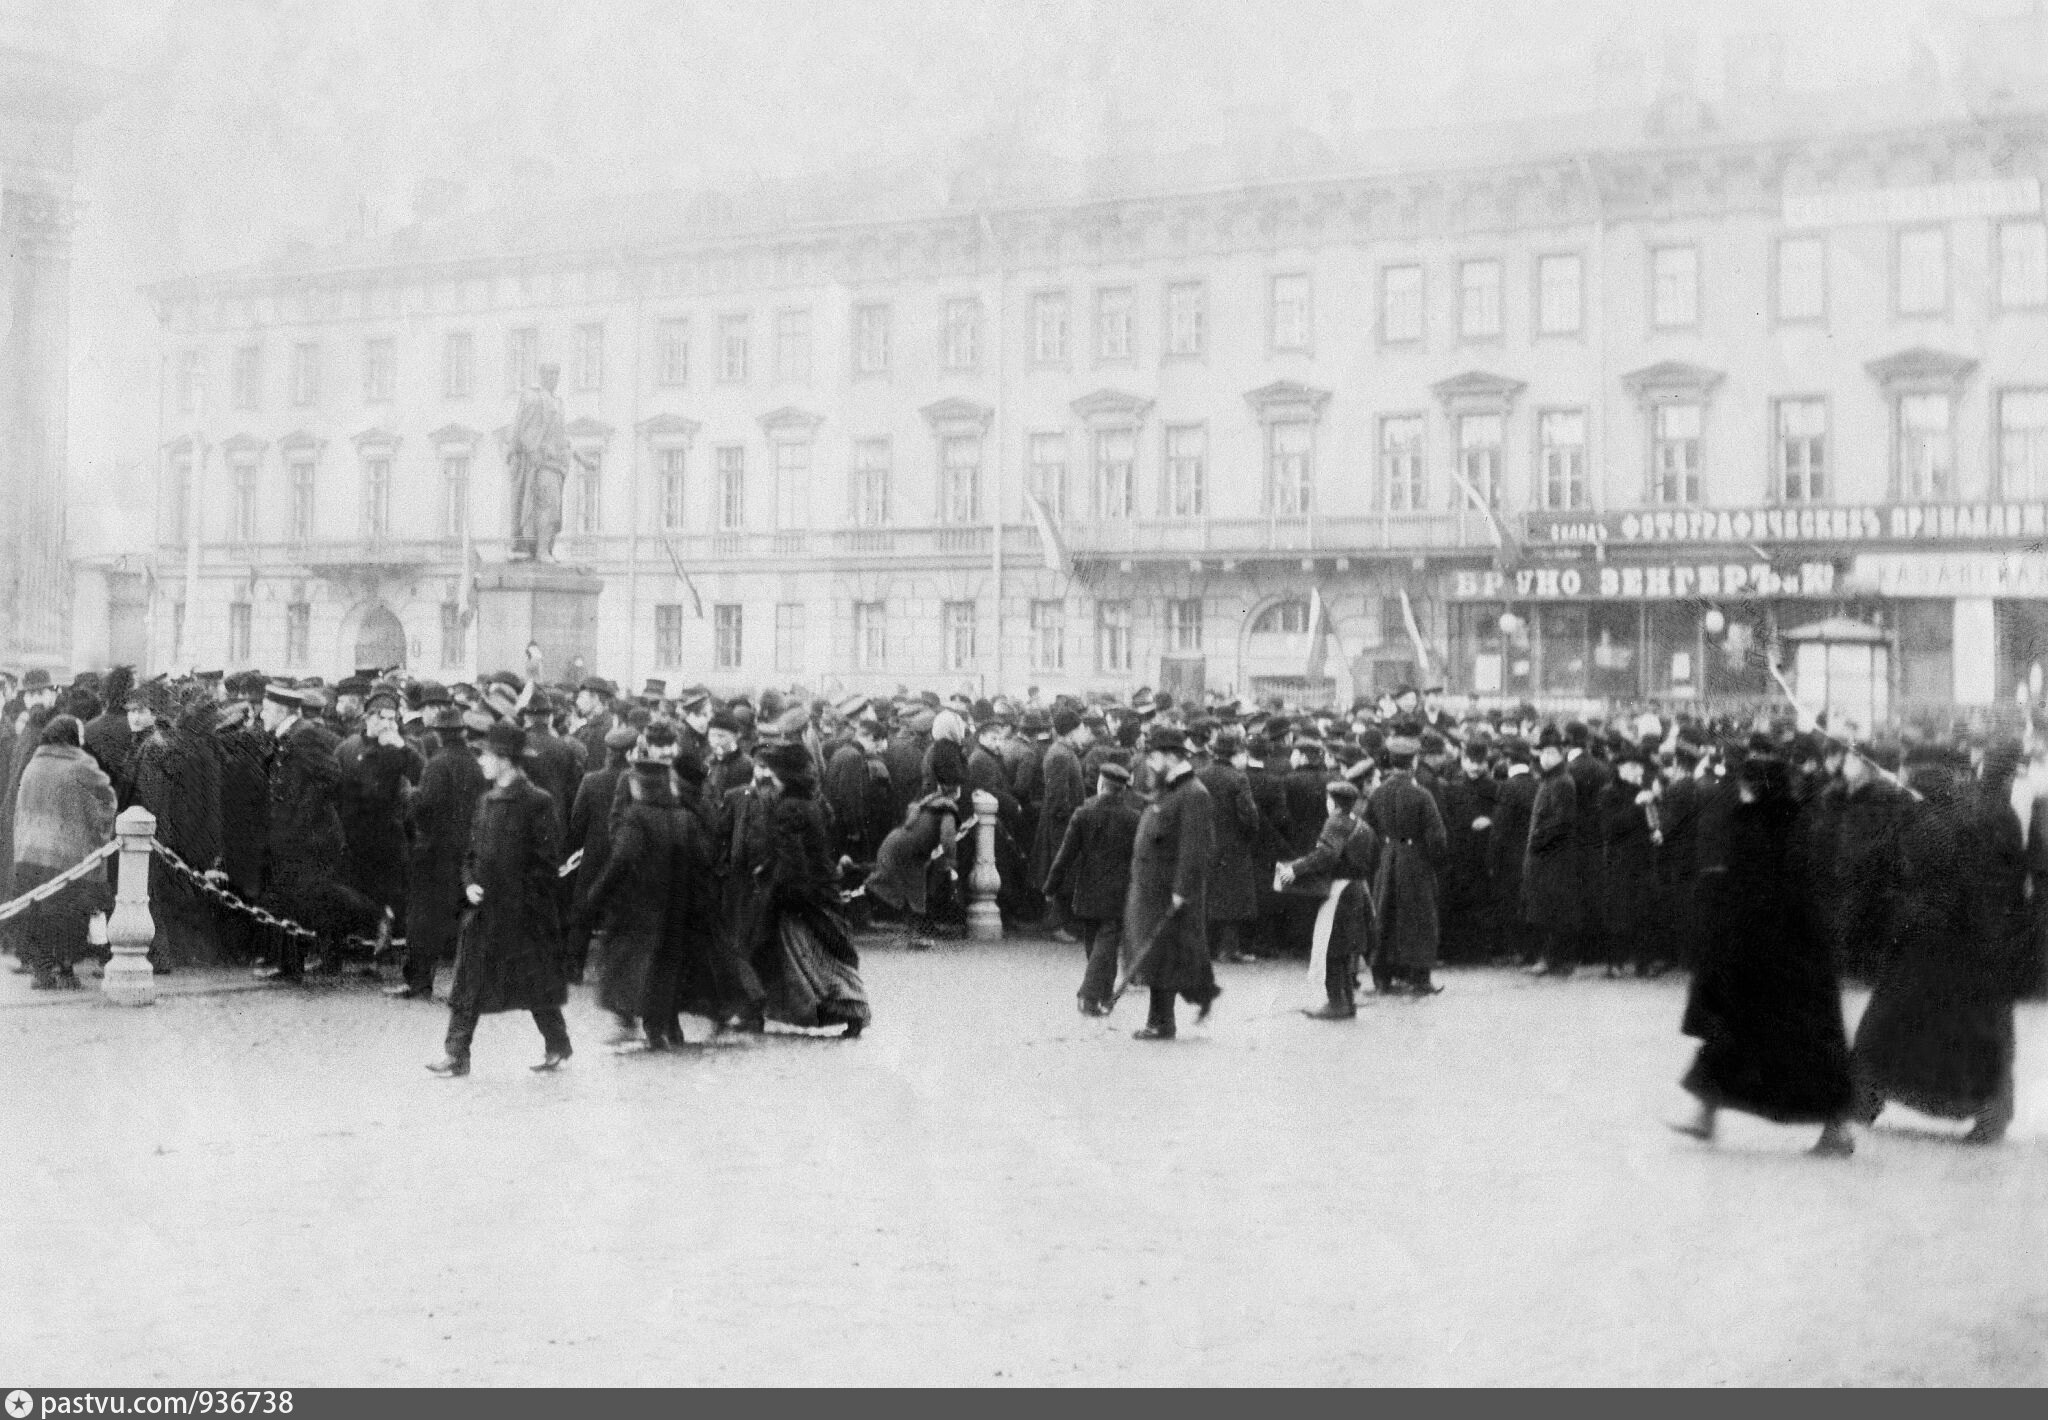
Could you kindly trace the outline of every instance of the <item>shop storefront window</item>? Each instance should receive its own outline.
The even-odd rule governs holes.
[[[1995,604],[1998,650],[1996,693],[2000,700],[2010,700],[2019,685],[2028,684],[2036,667],[2048,678],[2048,602],[2003,600]]]
[[[1588,628],[1590,672],[1589,684],[1592,695],[1623,699],[1639,695],[1640,606],[1632,604],[1598,605],[1588,609]]]
[[[1900,699],[1903,709],[1949,706],[1954,697],[1954,604],[1946,600],[1900,600],[1896,605],[1899,653]]]
[[[1537,614],[1540,651],[1540,682],[1543,693],[1554,695],[1585,696],[1590,688],[1589,658],[1587,650],[1588,613],[1586,608],[1578,606],[1543,607]]]
[[[1686,700],[1700,695],[1700,619],[1698,609],[1689,603],[1652,603],[1645,608],[1646,684],[1649,695]]]

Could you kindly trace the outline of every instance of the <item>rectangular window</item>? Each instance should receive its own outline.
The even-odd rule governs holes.
[[[948,436],[941,441],[941,464],[939,522],[950,524],[970,524],[979,521],[979,493],[982,445],[981,438],[973,436]]]
[[[1537,279],[1538,331],[1544,335],[1577,335],[1583,328],[1583,259],[1575,253],[1545,255],[1538,260]]]
[[[887,628],[885,603],[878,601],[854,602],[853,609],[855,669],[863,671],[880,671],[887,667]]]
[[[1421,511],[1425,507],[1426,489],[1424,454],[1424,419],[1419,414],[1383,417],[1380,432],[1380,473],[1386,509],[1393,512]]]
[[[1192,358],[1202,356],[1206,347],[1206,301],[1203,283],[1194,281],[1169,284],[1167,288],[1167,355],[1175,357]]]
[[[776,488],[776,528],[784,530],[802,529],[808,525],[812,445],[803,441],[778,441],[773,445]]]
[[[1030,490],[1042,502],[1051,518],[1056,522],[1063,520],[1067,512],[1068,462],[1067,436],[1062,432],[1042,432],[1029,435],[1028,447]]]
[[[794,383],[808,382],[811,372],[811,312],[807,309],[785,309],[777,312],[775,320],[775,377],[779,382]]]
[[[472,331],[449,331],[444,338],[444,397],[450,399],[468,398],[473,394],[475,369],[474,340]]]
[[[289,534],[293,543],[302,544],[312,541],[314,532],[315,496],[315,464],[307,458],[292,461],[289,470],[290,500]]]
[[[1106,519],[1128,519],[1135,516],[1135,498],[1137,434],[1132,428],[1097,430],[1093,436],[1095,470],[1094,485],[1096,517]]]
[[[1095,359],[1101,363],[1127,362],[1135,359],[1135,338],[1134,325],[1135,303],[1133,289],[1128,287],[1098,288],[1095,298]]]
[[[1206,427],[1202,425],[1176,425],[1167,427],[1165,433],[1165,514],[1175,518],[1199,518],[1206,514],[1206,472],[1207,456]]]
[[[442,462],[442,531],[445,538],[459,540],[466,536],[468,524],[470,458],[467,454],[444,455]]]
[[[1200,598],[1168,599],[1165,604],[1165,619],[1166,647],[1170,654],[1199,654],[1203,648],[1203,602]]]
[[[1822,321],[1826,315],[1826,241],[1821,235],[1783,237],[1776,245],[1776,319],[1781,323]]]
[[[246,664],[251,658],[253,606],[245,601],[236,601],[229,604],[228,661],[232,664]]]
[[[657,451],[657,465],[659,481],[659,526],[666,531],[681,531],[685,523],[686,468],[687,450],[681,447],[668,447]]]
[[[1550,410],[1539,414],[1539,499],[1541,507],[1548,510],[1577,510],[1588,506],[1586,479],[1587,425],[1585,412],[1576,410]]]
[[[654,662],[657,669],[668,670],[680,668],[683,661],[683,607],[675,602],[655,605],[655,639]]]
[[[203,351],[186,349],[181,355],[178,368],[177,391],[177,405],[180,413],[189,415],[199,412],[204,400],[205,370]]]
[[[1998,278],[1999,306],[2003,309],[2037,308],[2048,304],[2048,223],[2039,220],[2001,222],[1998,240]]]
[[[744,314],[732,314],[719,317],[719,380],[725,383],[744,383],[748,378],[749,317]]]
[[[1899,315],[1928,315],[1945,313],[1948,305],[1948,233],[1944,226],[1900,230],[1896,240],[1896,310]]]
[[[1689,328],[1697,325],[1699,317],[1699,267],[1697,246],[1661,246],[1652,251],[1652,322],[1657,329]]]
[[[1058,600],[1033,600],[1030,605],[1031,667],[1034,672],[1061,672],[1065,670],[1065,604]]]
[[[972,670],[976,664],[977,604],[972,601],[948,601],[943,604],[943,668],[949,672],[964,672]]]
[[[1954,451],[1952,435],[1953,400],[1946,394],[1903,395],[1897,402],[1897,461],[1900,498],[1913,502],[1944,501],[1953,496]]]
[[[506,338],[505,381],[507,394],[517,395],[537,385],[538,369],[538,330],[534,326],[508,329]]]
[[[1407,264],[1385,267],[1381,274],[1381,339],[1387,343],[1402,343],[1422,340],[1424,331],[1423,272],[1420,265]]]
[[[663,387],[681,387],[687,384],[689,371],[689,345],[690,323],[686,318],[665,318],[658,323],[656,335],[656,359],[657,381]]]
[[[892,449],[890,441],[884,437],[856,441],[854,452],[851,503],[852,524],[857,527],[874,528],[885,526],[889,520]]]
[[[947,370],[961,371],[976,369],[979,362],[981,338],[981,302],[975,298],[957,298],[946,301],[943,315],[942,363]]]
[[[1033,362],[1042,365],[1065,365],[1068,360],[1069,328],[1069,300],[1066,291],[1036,293],[1032,298]]]
[[[466,629],[463,619],[463,608],[459,602],[443,602],[439,609],[440,633],[440,664],[443,669],[459,669],[466,662]]]
[[[319,347],[316,343],[303,342],[294,345],[292,367],[292,398],[295,406],[310,406],[319,402],[320,370]]]
[[[1460,263],[1460,335],[1466,339],[1485,339],[1497,337],[1502,334],[1502,264],[1496,260],[1471,260]]]
[[[1304,420],[1272,422],[1267,428],[1267,509],[1273,515],[1287,517],[1305,517],[1312,507],[1314,428]]]
[[[1272,349],[1276,351],[1308,351],[1311,344],[1311,298],[1310,277],[1305,274],[1286,274],[1272,277],[1270,293],[1270,336]]]
[[[805,668],[805,608],[802,602],[783,602],[776,605],[775,654],[775,668],[778,673],[801,674]]]
[[[363,372],[364,401],[368,403],[388,402],[393,399],[395,380],[395,342],[389,337],[376,337],[365,340]]]
[[[1825,400],[1817,399],[1783,399],[1776,402],[1776,442],[1778,493],[1781,500],[1790,503],[1821,502],[1827,497],[1826,480],[1827,408]]]
[[[1132,669],[1131,610],[1129,601],[1118,599],[1098,602],[1096,610],[1096,659],[1098,673],[1127,673]]]
[[[309,663],[311,605],[303,600],[290,603],[286,609],[286,636],[285,661],[289,666],[302,667]]]
[[[743,607],[739,604],[723,603],[714,605],[714,667],[722,671],[737,670],[743,667]]]
[[[576,388],[582,392],[602,391],[604,379],[604,339],[605,329],[602,323],[578,324],[576,335]]]
[[[244,543],[255,541],[257,536],[257,501],[258,467],[253,458],[236,461],[233,470],[234,504],[233,521],[235,540]]]
[[[602,472],[603,449],[598,446],[577,450],[574,462],[573,501],[566,520],[570,531],[582,535],[595,535],[602,531],[601,503],[603,483]],[[590,466],[586,467],[580,460],[589,459]]]
[[[1476,492],[1486,508],[1497,509],[1500,505],[1500,489],[1503,437],[1503,417],[1495,413],[1473,413],[1459,416],[1457,423],[1458,453],[1460,472],[1465,485]],[[1469,506],[1471,495],[1461,490],[1461,504]]]
[[[261,401],[261,346],[252,344],[239,347],[234,356],[232,383],[234,408],[240,411],[257,411]]]
[[[364,470],[364,532],[369,538],[376,539],[388,535],[390,528],[391,459],[387,455],[366,459]]]
[[[1700,472],[1702,459],[1703,407],[1696,402],[1658,404],[1652,411],[1652,437],[1649,502],[1656,504],[1693,504],[1699,500]]]
[[[2048,389],[2009,389],[1998,394],[1999,442],[1999,495],[2008,498],[2039,498],[2048,495]]]
[[[746,526],[745,458],[743,446],[727,445],[716,449],[718,529],[722,531],[740,531]]]
[[[854,315],[854,372],[860,375],[885,374],[890,368],[891,350],[891,308],[885,304],[866,304],[855,307]]]

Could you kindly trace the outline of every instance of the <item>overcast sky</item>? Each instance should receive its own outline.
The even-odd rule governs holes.
[[[407,221],[421,182],[459,182],[472,206],[544,180],[565,196],[651,188],[717,186],[888,162],[927,161],[942,175],[976,137],[1023,113],[1037,145],[1073,157],[1092,140],[1086,97],[1092,80],[1113,83],[1131,114],[1170,134],[1208,135],[1237,124],[1328,121],[1335,93],[1348,91],[1358,126],[1426,126],[1614,106],[1647,98],[1594,83],[1600,59],[1639,53],[1652,75],[1674,29],[1698,34],[1702,83],[1718,84],[1721,40],[1770,30],[1784,36],[1789,83],[1818,90],[1900,77],[1922,39],[1939,51],[1967,16],[2023,11],[2032,0],[1799,0],[1709,0],[1660,6],[1637,0],[689,0],[17,0],[4,9],[7,30],[122,69],[120,96],[80,132],[82,219],[74,241],[73,539],[89,549],[117,535],[113,512],[153,453],[156,344],[141,281],[258,260],[282,238],[333,239],[366,214],[387,228]]]

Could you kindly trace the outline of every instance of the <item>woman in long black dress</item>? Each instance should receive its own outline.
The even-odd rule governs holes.
[[[1734,1109],[1781,1123],[1820,1123],[1823,1131],[1812,1152],[1832,1156],[1850,1155],[1855,1147],[1847,1125],[1853,1093],[1837,975],[1827,943],[1811,922],[1793,848],[1797,811],[1786,764],[1769,754],[1752,752],[1742,765],[1730,827],[1725,929],[1703,942],[1681,1029],[1702,1043],[1683,1084],[1700,1102],[1695,1120],[1672,1127],[1696,1139],[1713,1140],[1719,1110]]]
[[[752,962],[766,994],[765,1017],[808,1029],[841,1024],[848,1039],[859,1036],[870,1019],[869,1006],[835,884],[836,866],[822,806],[817,799],[812,757],[801,743],[764,746],[757,759],[773,803],[768,826],[769,843],[751,890],[758,895],[754,910],[745,915],[753,925]]]

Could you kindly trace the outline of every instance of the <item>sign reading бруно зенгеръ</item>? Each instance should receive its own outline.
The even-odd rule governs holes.
[[[1682,508],[1573,513],[1534,513],[1526,515],[1526,540],[1536,546],[1647,545],[1669,543],[1731,544],[1779,542],[1854,543],[2023,540],[2048,538],[2048,502],[1970,504],[1802,506],[1727,509]]]
[[[1634,566],[1528,567],[1509,573],[1491,570],[1460,570],[1450,574],[1445,594],[1454,601],[1637,600],[1744,599],[1771,597],[1823,597],[1835,592],[1836,568],[1832,562],[1805,563],[1786,571],[1761,562],[1726,563],[1671,563]]]

